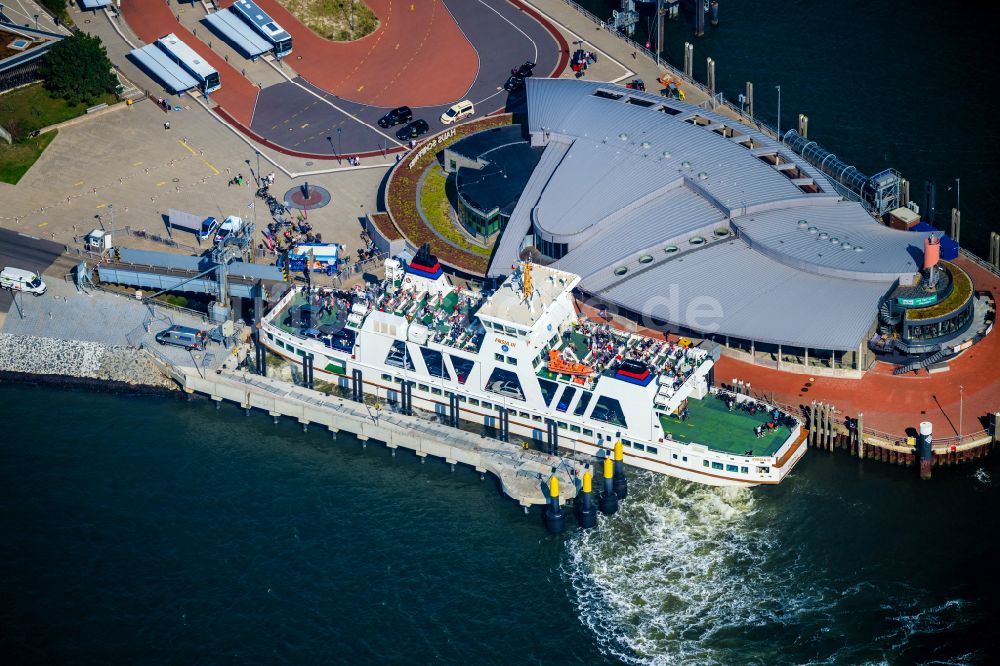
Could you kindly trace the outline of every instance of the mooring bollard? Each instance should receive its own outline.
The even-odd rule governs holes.
[[[605,457],[603,470],[604,482],[604,491],[600,499],[600,511],[606,515],[612,515],[617,512],[619,505],[618,498],[614,490],[614,466],[610,457]]]
[[[590,471],[585,471],[583,477],[583,482],[580,496],[582,501],[577,505],[577,517],[580,528],[587,529],[593,528],[596,524],[596,509],[593,505],[592,490],[592,475]]]
[[[551,534],[558,534],[565,530],[565,517],[560,505],[559,498],[559,482],[554,473],[550,478],[548,483],[549,493],[549,505],[544,514],[544,520],[546,528]]]

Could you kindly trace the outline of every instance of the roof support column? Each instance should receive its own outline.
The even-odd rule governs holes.
[[[751,358],[751,362],[752,364],[756,364],[755,348],[755,344],[754,340],[750,340],[751,343],[750,348]]]
[[[808,369],[809,363],[808,347],[804,347],[804,364]]]
[[[776,367],[780,370],[782,367],[782,348],[780,344],[778,346],[777,359],[777,363]]]

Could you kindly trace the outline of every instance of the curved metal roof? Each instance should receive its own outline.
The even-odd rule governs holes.
[[[874,321],[878,301],[898,279],[919,271],[924,234],[891,230],[871,218],[861,204],[843,200],[825,174],[773,139],[728,117],[679,101],[610,84],[559,79],[527,79],[528,125],[533,144],[547,148],[497,245],[488,275],[498,277],[507,273],[531,228],[546,240],[565,244],[569,251],[554,266],[581,275],[581,289],[640,313],[652,314],[650,297],[680,285],[696,295],[725,305],[719,333],[774,343],[832,349],[855,349]],[[679,314],[667,321],[703,331]],[[720,240],[712,234],[725,228],[740,238]],[[709,239],[703,246],[687,244],[695,234]],[[689,251],[666,255],[663,248],[673,245]]]

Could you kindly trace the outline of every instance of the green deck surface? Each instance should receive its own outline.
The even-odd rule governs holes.
[[[291,326],[286,323],[291,309],[295,307],[307,304],[307,300],[305,296],[297,294],[284,310],[274,317],[272,323],[282,330],[289,333],[298,334],[299,329]],[[333,312],[328,312],[321,316],[318,322],[313,322],[313,327],[317,327],[324,324],[337,325],[337,314],[335,309]]]
[[[710,395],[701,400],[692,399],[688,401],[689,416],[683,423],[675,416],[659,416],[665,433],[671,435],[675,440],[700,444],[714,450],[739,455],[751,450],[753,456],[768,456],[778,450],[792,432],[787,426],[781,426],[758,440],[754,433],[755,425],[766,424],[769,419],[766,413],[760,412],[754,417],[741,410],[729,411],[724,401]]]

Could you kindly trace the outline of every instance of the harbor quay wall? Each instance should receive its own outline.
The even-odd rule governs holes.
[[[173,367],[170,372],[185,392],[203,394],[220,404],[224,401],[234,402],[249,413],[253,408],[265,411],[276,420],[281,417],[296,419],[306,430],[310,424],[327,428],[335,437],[341,430],[366,443],[370,440],[382,442],[390,449],[404,448],[412,451],[420,458],[434,456],[451,465],[465,464],[481,474],[490,473],[498,478],[502,492],[526,508],[549,503],[545,491],[549,477],[554,473],[559,480],[560,502],[571,503],[575,496],[585,467],[577,461],[548,455],[512,444],[486,438],[417,417],[376,409],[369,406],[269,378],[223,372],[202,374],[186,368]]]
[[[68,378],[112,383],[130,386],[143,386],[166,390],[177,390],[177,386],[148,353],[141,349],[122,345],[110,345],[96,342],[0,333],[0,372],[17,377],[35,377],[42,379]]]

